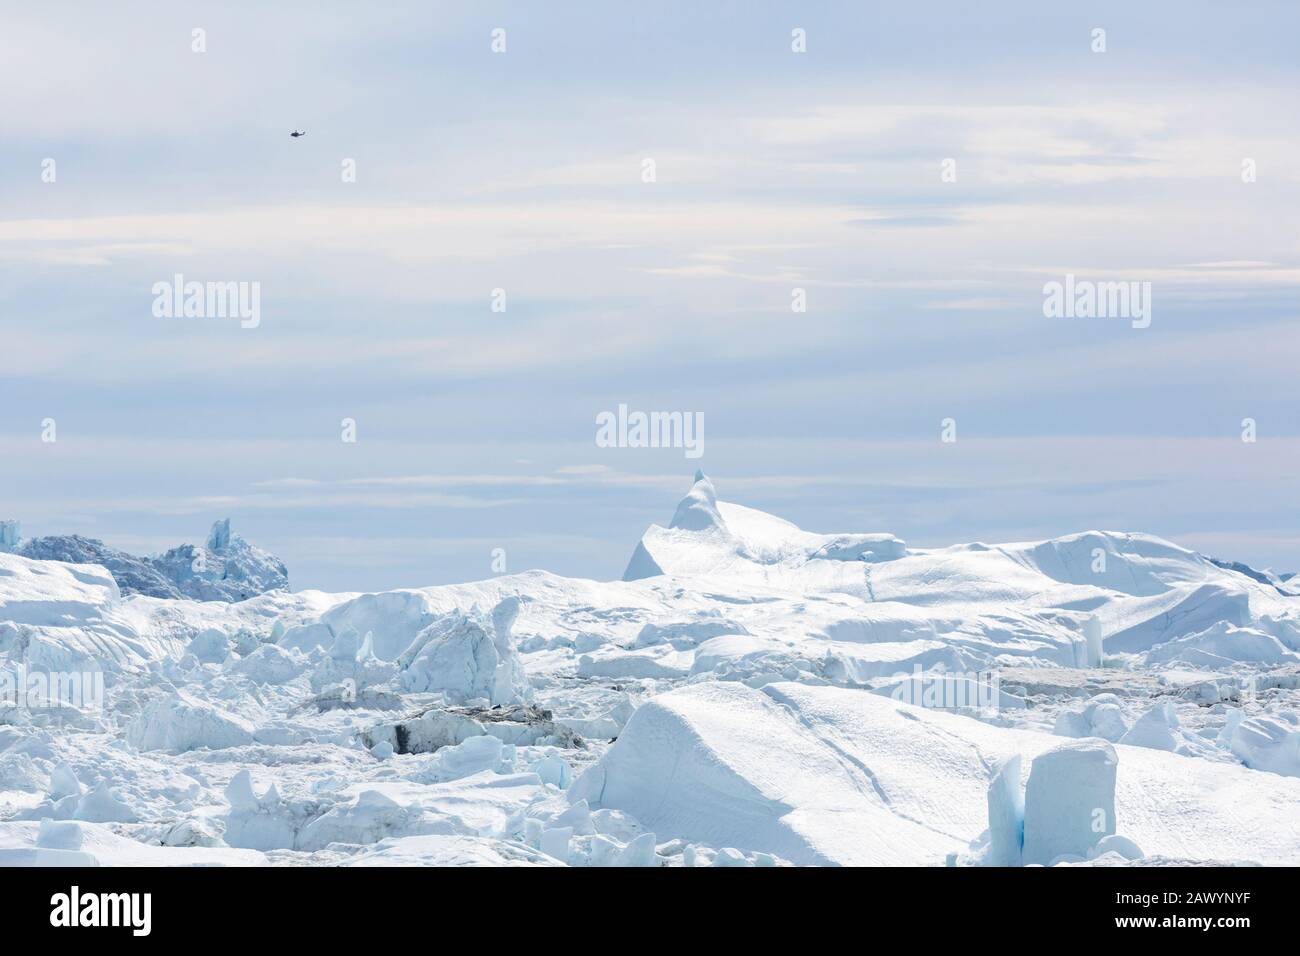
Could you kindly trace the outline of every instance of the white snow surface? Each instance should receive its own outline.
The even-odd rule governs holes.
[[[598,582],[533,571],[467,584],[364,594],[274,591],[231,604],[122,595],[106,569],[0,554],[0,865],[822,865],[971,865],[1108,861],[1300,863],[1300,596],[1149,534],[1091,531],[1042,542],[915,549],[888,532],[816,534],[754,509],[718,500],[712,480],[699,474],[667,527],[652,526],[634,547],[624,581]],[[1074,806],[1066,799],[1113,756],[1115,783]],[[70,673],[104,689],[96,701],[49,689]],[[1107,811],[1106,828],[1083,833],[1078,809]]]

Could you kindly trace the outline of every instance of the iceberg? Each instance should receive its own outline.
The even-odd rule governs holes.
[[[182,545],[158,556],[138,557],[107,546],[101,541],[76,535],[50,536],[14,542],[6,549],[29,559],[102,566],[112,574],[123,596],[135,594],[173,600],[185,598],[207,601],[241,601],[270,591],[288,589],[288,572],[278,559],[231,533],[229,518],[215,523],[204,547]]]

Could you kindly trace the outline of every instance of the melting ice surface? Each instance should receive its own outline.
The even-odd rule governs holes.
[[[914,549],[889,533],[814,534],[751,508],[718,500],[712,482],[700,473],[666,527],[652,526],[634,548],[623,581],[595,582],[533,571],[471,584],[366,594],[285,591],[282,566],[218,524],[204,549],[222,569],[193,572],[194,549],[128,572],[158,572],[161,592],[119,584],[125,569],[83,546],[29,548],[15,538],[0,548],[0,864],[152,864],[807,865],[1174,864],[1198,861],[1300,864],[1300,591],[1286,578],[1197,554],[1150,535],[1094,531],[1043,542]],[[72,676],[99,679],[103,700],[82,700]]]

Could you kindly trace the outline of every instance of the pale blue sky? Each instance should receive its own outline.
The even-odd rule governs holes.
[[[700,463],[726,498],[773,511],[815,531],[889,530],[918,545],[1039,538],[1091,528],[1152,531],[1191,547],[1265,566],[1300,568],[1297,291],[1300,283],[1296,6],[1181,3],[1127,4],[800,4],[254,4],[70,4],[0,13],[0,517],[20,517],[26,534],[83,533],[143,552],[201,537],[216,517],[285,558],[295,587],[373,589],[487,577],[492,548],[506,548],[509,567],[616,578],[646,524],[665,521]],[[1145,331],[1121,321],[1044,319],[1041,285],[1064,275],[1152,282],[1155,319]],[[150,286],[179,272],[190,278],[261,282],[262,324],[152,317]],[[618,406],[703,412],[706,454],[595,447],[595,415]],[[358,420],[356,445],[338,440],[343,416]],[[958,420],[957,444],[939,443],[942,418]],[[807,288],[809,312],[789,311],[793,286]],[[1242,418],[1258,420],[1259,442],[1239,441]],[[492,28],[506,28],[508,53],[489,52]],[[488,311],[494,287],[508,290],[508,312]],[[792,28],[807,30],[808,53],[790,53]],[[1092,28],[1107,30],[1107,53],[1090,52]],[[207,53],[191,53],[192,28],[207,30]],[[940,182],[943,158],[957,159],[957,182]],[[45,417],[57,420],[58,442],[40,443]],[[358,182],[341,182],[340,162],[356,159]],[[1256,159],[1258,182],[1241,182],[1242,159]],[[640,182],[645,157],[656,159],[658,182]],[[44,158],[57,160],[57,182],[40,181]]]

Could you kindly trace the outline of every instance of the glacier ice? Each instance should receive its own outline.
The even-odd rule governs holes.
[[[1180,745],[1178,730],[1179,726],[1177,715],[1173,703],[1167,700],[1156,704],[1140,717],[1119,740],[1120,743],[1169,751],[1177,751]]]
[[[518,606],[517,598],[507,597],[497,604],[490,617],[473,608],[466,614],[457,613],[431,624],[417,635],[411,650],[418,647],[401,673],[402,685],[409,691],[439,691],[456,704],[484,698],[493,705],[519,703],[529,698],[530,692],[521,661],[511,638],[511,630]]]
[[[113,576],[122,594],[137,594],[174,600],[186,597],[206,601],[240,601],[269,591],[289,588],[287,570],[278,559],[230,531],[229,518],[215,522],[204,547],[182,545],[158,556],[138,557],[108,546],[101,541],[77,535],[59,535],[16,541],[17,523],[13,521],[10,536],[16,538],[4,548],[27,558],[74,564],[91,564],[106,568]]]
[[[1262,715],[1233,721],[1227,740],[1228,748],[1248,767],[1293,777],[1300,777],[1300,718],[1290,711],[1273,716]]]
[[[1021,782],[1021,758],[1019,754],[1014,754],[998,765],[989,785],[988,795],[989,843],[990,844],[989,865],[1001,867],[1021,866],[1023,859],[1024,827],[1024,800]]]
[[[1046,865],[1064,854],[1085,858],[1102,838],[1115,833],[1115,798],[1117,754],[1110,742],[1092,738],[1060,744],[1033,758],[1024,797],[1024,833],[1023,858],[1025,863]]]
[[[130,744],[142,750],[163,750],[181,752],[202,748],[217,749],[246,745],[254,741],[253,728],[245,721],[186,691],[179,691],[147,704],[127,727],[125,737]]]
[[[813,864],[1004,865],[1235,861],[1300,864],[1300,674],[1300,600],[1288,576],[1253,571],[1138,532],[1088,531],[1047,541],[916,547],[885,531],[819,534],[717,496],[720,485],[699,473],[667,524],[646,529],[621,581],[589,581],[533,571],[462,584],[355,595],[289,591],[279,562],[253,550],[222,520],[201,544],[137,559],[83,538],[20,539],[15,526],[0,546],[0,861],[122,864],[265,863],[714,866]],[[71,672],[98,675],[105,693],[98,703],[62,695],[56,708],[25,692],[27,679]]]
[[[1120,741],[1129,730],[1118,696],[1112,693],[1103,693],[1093,696],[1081,710],[1062,710],[1056,719],[1054,730],[1058,735],[1077,738],[1088,737],[1099,737],[1114,743]]]

